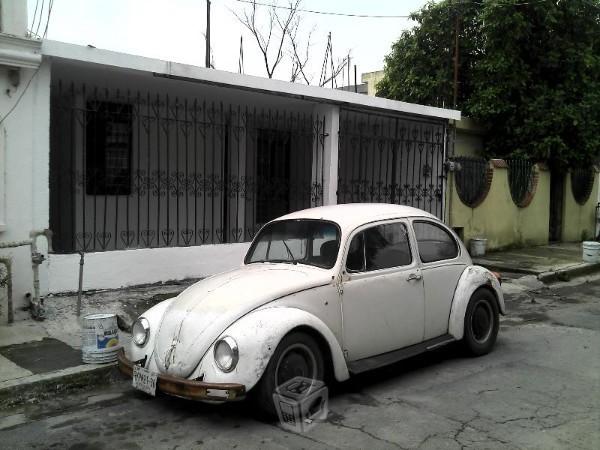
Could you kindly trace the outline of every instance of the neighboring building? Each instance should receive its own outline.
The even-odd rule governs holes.
[[[26,2],[3,0],[0,42],[0,208],[0,257],[12,263],[13,309],[27,305],[26,293],[35,295],[32,266],[39,267],[40,295],[77,290],[80,254],[84,256],[83,289],[102,289],[177,279],[201,277],[239,265],[251,239],[261,225],[280,214],[312,206],[348,202],[388,202],[414,205],[443,217],[445,201],[445,175],[443,164],[447,153],[449,121],[460,119],[460,112],[232,73],[57,42],[26,38]],[[31,236],[48,229],[52,232],[51,249],[43,236],[36,240],[43,262],[28,244]]]
[[[384,70],[369,72],[361,74],[361,84],[345,86],[338,88],[340,90],[359,93],[371,96],[376,96],[376,85],[382,80],[384,75]]]
[[[367,95],[372,96],[376,96],[377,92],[377,84],[382,80],[384,76],[384,70],[378,70],[380,71],[368,72],[362,74],[361,79],[362,83],[367,84]]]

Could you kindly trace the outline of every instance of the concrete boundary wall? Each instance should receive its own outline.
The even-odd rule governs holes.
[[[526,206],[520,207],[515,204],[511,196],[508,178],[508,166],[501,160],[493,160],[491,166],[493,174],[487,195],[476,207],[472,208],[463,204],[457,192],[453,173],[449,177],[449,211],[450,225],[457,230],[467,245],[471,238],[487,238],[487,248],[492,250],[511,247],[543,245],[548,243],[549,229],[550,173],[544,166],[534,165],[534,187],[527,199]]]
[[[562,233],[561,240],[565,242],[574,242],[592,239],[595,237],[596,219],[596,205],[598,204],[599,184],[599,174],[596,167],[593,187],[590,195],[584,204],[578,204],[573,195],[571,180],[571,173],[567,173],[565,178],[564,193],[565,205],[564,205],[562,221]]]
[[[535,164],[533,170],[532,187],[520,205],[516,205],[511,196],[508,178],[508,166],[504,160],[494,159],[490,163],[491,176],[487,175],[488,193],[472,208],[462,202],[458,194],[453,173],[449,175],[449,202],[448,209],[449,223],[459,234],[467,245],[472,238],[487,238],[487,250],[540,245],[546,245],[549,241],[550,201],[550,172],[544,164]],[[595,214],[599,190],[599,176],[597,168],[591,195],[584,204],[580,205],[573,196],[570,172],[565,176],[561,231],[561,240],[565,242],[575,242],[594,238],[596,222]]]
[[[86,253],[84,259],[83,290],[112,289],[164,281],[200,278],[231,269],[241,265],[250,243],[207,245],[187,247],[171,247],[147,249],[136,249],[106,252]],[[49,293],[75,292],[78,288],[79,264],[80,259],[79,254],[50,254],[48,263],[49,275]]]

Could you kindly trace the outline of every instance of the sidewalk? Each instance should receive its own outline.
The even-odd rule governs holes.
[[[582,259],[582,243],[558,243],[544,246],[540,246],[521,249],[491,252],[482,257],[473,258],[474,263],[502,273],[515,273],[535,275],[542,282],[565,281],[573,277],[600,271],[600,263],[584,263]]]
[[[81,328],[79,319],[76,315],[77,295],[50,296],[45,299],[46,321],[33,321],[27,311],[15,311],[15,323],[8,325],[0,325],[0,409],[18,403],[32,400],[63,390],[86,386],[92,383],[108,382],[117,373],[114,369],[116,363],[104,364],[84,364],[81,360]],[[119,327],[127,329],[141,313],[162,300],[176,296],[194,280],[175,284],[129,288],[120,290],[92,292],[83,295],[81,317],[95,313],[113,313],[119,315]],[[120,345],[127,346],[130,341],[130,334],[120,330],[119,335]]]

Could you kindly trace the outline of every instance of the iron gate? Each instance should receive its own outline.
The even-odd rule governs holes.
[[[412,206],[423,209],[441,218],[443,214],[445,183],[444,163],[446,152],[446,140],[447,122],[416,118],[404,115],[390,115],[343,109],[340,114],[338,184],[337,203],[361,202],[394,203]]]
[[[322,204],[324,124],[323,118],[298,112],[251,108],[188,98],[180,98],[154,92],[136,92],[91,88],[85,85],[58,81],[51,86],[50,222],[54,235],[54,252],[63,253],[194,245],[249,241],[265,222],[287,212]]]

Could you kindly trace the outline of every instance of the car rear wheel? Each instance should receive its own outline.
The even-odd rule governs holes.
[[[473,355],[478,356],[486,354],[490,352],[494,345],[497,337],[499,326],[499,312],[495,297],[488,289],[478,289],[472,296],[466,309],[464,328],[464,342],[467,349]]]
[[[269,362],[265,371],[256,388],[256,395],[255,399],[260,409],[269,416],[274,417],[277,413],[273,397],[278,386],[293,378],[298,376],[314,380],[324,380],[325,366],[323,356],[318,344],[312,336],[302,332],[292,332],[284,337],[278,345]]]

